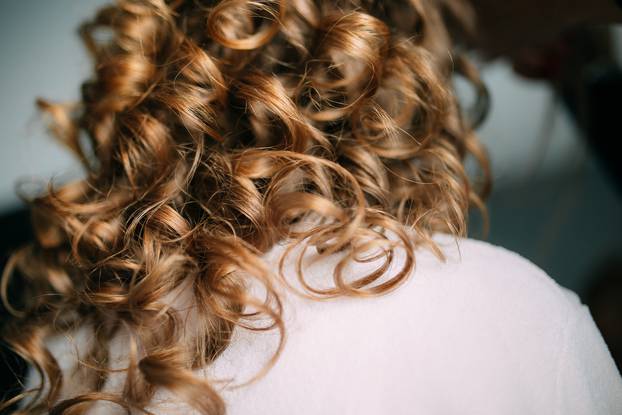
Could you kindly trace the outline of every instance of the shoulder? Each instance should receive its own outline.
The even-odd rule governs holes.
[[[346,315],[353,313],[359,316],[366,315],[370,319],[385,319],[401,309],[416,319],[413,313],[428,306],[438,311],[435,316],[440,317],[459,310],[478,319],[498,318],[509,324],[515,319],[525,322],[528,318],[553,325],[562,325],[572,311],[581,306],[578,296],[571,291],[562,287],[536,265],[518,254],[501,247],[482,241],[439,234],[433,238],[445,257],[441,260],[425,247],[415,251],[415,268],[405,283],[393,292],[375,298],[344,298],[326,302],[317,303],[296,299],[296,305],[301,313],[310,312],[314,320],[326,311],[333,318],[338,310]],[[335,264],[327,261],[306,270],[306,278],[317,283],[327,280],[332,283],[331,272]],[[348,270],[354,275],[368,272],[378,265],[373,263],[355,264]],[[389,273],[401,267],[405,256],[398,253]]]
[[[408,298],[414,297],[423,302],[434,302],[429,306],[436,308],[438,319],[433,323],[439,325],[446,324],[447,331],[457,326],[457,335],[463,339],[491,337],[489,344],[492,353],[497,347],[509,347],[508,355],[524,361],[554,358],[564,337],[565,330],[578,311],[585,308],[575,293],[561,286],[544,271],[527,259],[512,251],[483,241],[439,235],[435,238],[445,257],[445,261],[440,261],[430,255],[423,254],[411,280],[396,297],[399,307],[413,307]]]
[[[279,395],[278,390],[286,391],[292,405],[308,401],[309,405],[326,404],[327,408],[315,408],[310,414],[337,409],[349,413],[380,413],[369,408],[385,408],[386,402],[396,403],[391,413],[409,413],[414,408],[424,412],[428,409],[453,411],[452,405],[460,404],[465,413],[532,413],[550,410],[557,386],[558,358],[572,312],[581,305],[577,297],[561,287],[535,265],[520,256],[505,249],[470,239],[457,239],[442,235],[435,238],[445,256],[444,262],[425,249],[416,251],[416,268],[403,286],[383,296],[368,298],[344,298],[320,302],[291,297],[287,310],[287,343],[278,361],[265,378],[248,388],[228,396],[234,408],[246,408],[244,402],[256,402],[253,397]],[[217,373],[238,373],[245,360],[256,361],[264,341],[253,333],[248,339],[242,338],[225,352],[224,361],[216,363]],[[308,271],[306,277],[312,280],[330,278],[331,263],[323,263]],[[356,398],[342,400],[335,397],[335,388],[345,393],[359,391]],[[314,392],[313,399],[309,401],[308,390],[311,386]],[[301,385],[291,379],[306,379]],[[451,391],[451,401],[446,400],[447,391]]]
[[[424,247],[415,252],[415,268],[404,284],[392,292],[372,298],[341,298],[321,302],[303,299],[290,295],[287,302],[290,306],[287,310],[294,330],[316,330],[329,334],[333,332],[355,336],[376,324],[375,330],[394,331],[403,337],[410,335],[402,329],[410,325],[414,329],[423,325],[429,325],[450,331],[456,336],[476,333],[480,330],[495,330],[500,337],[518,336],[522,333],[542,340],[559,340],[561,332],[573,314],[582,307],[579,297],[571,291],[562,287],[536,265],[514,252],[482,241],[439,234],[433,238],[445,258],[440,259]],[[305,268],[305,279],[312,284],[332,283],[332,272],[339,258],[335,257]],[[356,263],[346,270],[352,275],[363,275],[378,267],[374,262]],[[398,252],[387,274],[394,272],[403,265],[405,254]],[[294,278],[295,269],[285,262],[285,278]],[[534,332],[542,335],[534,337]]]
[[[561,286],[543,270],[529,260],[510,250],[479,240],[463,238],[455,238],[445,235],[438,235],[435,239],[445,256],[445,262],[426,261],[421,272],[433,274],[437,280],[448,280],[447,288],[461,290],[470,285],[480,291],[480,299],[492,301],[504,299],[513,299],[512,303],[536,307],[555,308],[562,315],[581,304],[575,293]]]

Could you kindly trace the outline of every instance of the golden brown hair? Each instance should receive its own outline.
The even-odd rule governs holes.
[[[319,298],[380,295],[397,287],[412,273],[417,245],[434,246],[430,236],[435,232],[465,235],[467,209],[487,187],[474,191],[464,169],[465,156],[473,153],[487,172],[485,158],[472,131],[484,108],[467,118],[460,109],[452,84],[453,73],[463,74],[484,97],[476,72],[454,47],[445,22],[466,26],[466,11],[459,0],[221,0],[118,0],[81,26],[81,34],[94,62],[94,77],[83,84],[79,105],[54,104],[40,99],[39,106],[53,117],[52,131],[83,162],[86,178],[49,189],[31,201],[36,241],[13,254],[2,278],[3,299],[14,318],[3,327],[4,339],[39,372],[42,382],[21,413],[83,413],[95,400],[111,401],[127,409],[145,409],[157,388],[166,388],[203,414],[224,414],[224,403],[209,380],[192,372],[208,365],[226,348],[235,327],[259,330],[284,329],[278,283],[294,288],[281,272],[284,260],[294,246],[316,247],[319,259],[340,251],[344,255],[334,271],[332,288],[319,288],[303,277],[301,253],[296,262],[303,295]],[[79,326],[91,328],[94,340],[79,364],[88,375],[84,393],[60,400],[64,373],[46,346],[46,339]],[[128,333],[131,343],[123,390],[116,394],[101,390],[109,373],[109,341],[119,332]],[[344,267],[352,261],[361,261],[372,248],[385,262],[367,276],[344,275]],[[184,316],[169,300],[182,289],[190,292],[196,329],[184,334]],[[280,271],[268,268],[261,256],[277,242],[287,244]],[[5,297],[11,276],[18,275],[26,282],[22,300],[10,304]],[[406,249],[404,266],[392,277],[383,279],[397,247]],[[247,287],[252,281],[265,287],[266,298],[254,298]],[[266,371],[283,346],[282,341]]]

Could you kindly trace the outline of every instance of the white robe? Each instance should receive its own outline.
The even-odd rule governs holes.
[[[535,265],[515,253],[483,242],[439,235],[436,239],[447,256],[447,262],[441,262],[427,250],[416,251],[416,269],[405,284],[389,294],[371,298],[343,298],[319,302],[285,294],[286,345],[275,366],[257,382],[233,390],[226,381],[217,384],[226,402],[228,415],[305,415],[336,414],[342,415],[403,414],[432,415],[456,414],[489,415],[532,414],[555,415],[622,415],[622,379],[588,310],[574,293],[560,286]],[[248,380],[262,367],[273,351],[278,337],[276,332],[259,334],[236,329],[232,343],[211,367],[199,372],[213,380],[234,378],[234,384]],[[163,390],[149,409],[162,414],[186,414],[194,412]],[[305,272],[309,281],[330,282],[337,255],[311,267]],[[71,348],[64,339],[50,343],[54,355],[64,355],[61,365],[70,365]],[[277,245],[264,258],[274,266],[284,247]],[[111,413],[119,409],[103,403],[88,413]],[[350,271],[357,272],[368,270],[373,264],[356,264]],[[293,265],[287,261],[284,274],[295,278]],[[122,359],[125,348],[119,341],[114,355]],[[400,267],[405,256],[398,253],[392,272]]]

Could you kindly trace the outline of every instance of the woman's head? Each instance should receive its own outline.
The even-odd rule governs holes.
[[[32,201],[36,241],[15,254],[4,274],[5,285],[14,272],[27,281],[26,302],[11,308],[16,316],[5,329],[6,339],[44,374],[47,396],[32,401],[32,412],[80,407],[100,398],[128,407],[144,408],[156,387],[168,388],[204,413],[222,413],[223,405],[208,380],[195,377],[192,370],[209,364],[226,347],[234,326],[284,330],[276,284],[288,283],[260,257],[276,243],[317,248],[319,258],[343,251],[331,288],[319,288],[299,275],[305,294],[319,297],[378,295],[397,287],[414,267],[414,248],[438,231],[460,235],[465,233],[467,207],[479,199],[466,177],[463,160],[470,153],[485,161],[472,130],[475,121],[464,118],[452,87],[452,74],[461,72],[482,92],[474,70],[455,50],[445,22],[461,22],[460,2],[433,0],[390,1],[246,0],[203,1],[123,0],[99,10],[94,19],[81,26],[81,34],[94,62],[94,75],[82,85],[82,102],[71,106],[39,101],[39,106],[53,116],[52,131],[84,162],[85,179],[54,188]],[[87,394],[57,403],[62,380],[56,361],[45,349],[46,336],[86,324],[97,335],[82,364],[91,375]],[[112,395],[100,392],[107,375],[107,342],[119,331],[129,334],[133,346],[124,389]],[[353,277],[342,272],[344,266],[370,250],[385,258],[385,265],[368,275]],[[181,288],[190,294],[197,330],[182,336],[183,320],[170,300]],[[395,248],[405,248],[408,260],[394,276],[382,279]],[[252,280],[266,287],[267,298],[253,298],[247,287]],[[404,224],[416,231],[415,240],[405,232]]]

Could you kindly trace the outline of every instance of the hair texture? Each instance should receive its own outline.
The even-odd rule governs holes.
[[[28,398],[18,413],[84,413],[96,400],[110,401],[128,410],[146,410],[156,390],[164,388],[203,414],[225,414],[225,405],[211,380],[195,375],[194,369],[208,366],[226,348],[234,329],[280,330],[281,344],[258,377],[277,359],[285,337],[278,283],[296,290],[283,274],[284,259],[295,247],[316,248],[319,259],[341,252],[329,289],[303,277],[301,253],[296,259],[300,294],[315,298],[380,295],[397,287],[413,272],[416,246],[435,247],[431,237],[436,231],[465,236],[468,205],[479,204],[488,184],[473,187],[464,170],[465,157],[474,154],[487,178],[487,161],[473,131],[485,110],[486,94],[474,68],[460,54],[447,29],[448,22],[468,27],[467,11],[459,0],[221,0],[122,0],[103,8],[79,30],[94,63],[94,76],[82,84],[80,103],[69,104],[38,101],[40,108],[51,115],[50,131],[80,159],[85,171],[84,179],[59,185],[50,184],[45,192],[30,200],[36,240],[14,253],[3,273],[2,297],[14,317],[3,327],[3,339],[40,373],[41,384],[14,399]],[[45,340],[80,326],[91,327],[93,343],[79,364],[87,375],[84,393],[61,400],[63,373]],[[131,339],[123,389],[114,393],[102,390],[109,374],[109,340],[122,331]],[[460,108],[453,85],[453,74],[462,74],[474,87],[480,98],[469,115]],[[190,293],[196,330],[184,332],[184,318],[170,300],[181,288]],[[383,264],[368,275],[352,276],[343,271],[349,262],[369,260],[370,249]],[[270,269],[261,257],[276,243],[287,244],[278,270]],[[24,279],[23,297],[9,303],[6,294],[12,277]],[[404,266],[388,279],[385,274],[398,247],[406,251]],[[260,283],[266,297],[251,296],[249,284]]]

